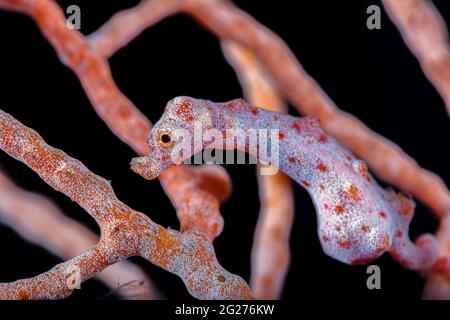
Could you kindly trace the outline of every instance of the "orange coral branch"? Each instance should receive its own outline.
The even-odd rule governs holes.
[[[440,244],[439,249],[439,258],[435,265],[427,274],[427,282],[424,291],[424,299],[441,299],[450,300],[450,213],[441,220],[441,224],[436,235]]]
[[[0,284],[0,299],[17,300],[31,299],[35,300],[40,299],[59,299],[69,296],[79,283],[78,281],[83,282],[91,278],[108,266],[118,261],[122,258],[118,255],[111,255],[109,244],[101,241],[96,246],[85,253],[64,263],[58,265],[49,271],[33,278],[20,280],[6,284],[4,283]]]
[[[98,30],[89,36],[89,42],[92,49],[102,56],[109,57],[121,48],[125,46],[144,30],[149,27],[155,24],[166,17],[179,11],[183,3],[178,0],[143,0],[139,5],[134,8],[122,11],[115,15]]]
[[[41,195],[23,190],[16,185],[5,173],[0,170],[0,221],[13,229],[25,239],[46,249],[55,255],[65,260],[75,257],[95,245],[98,241],[98,236],[93,232],[81,224],[67,217],[59,210],[55,204]],[[131,286],[126,286],[127,292],[117,291],[122,297],[132,299],[156,299],[160,296],[153,283],[141,268],[127,261],[121,261],[98,274],[97,278],[111,289],[116,290],[125,284],[135,282],[139,285]]]
[[[250,284],[255,296],[259,299],[279,299],[281,295],[290,260],[290,254],[289,243],[294,213],[294,198],[290,181],[285,174],[279,172],[272,176],[258,175],[258,180],[261,203],[260,214],[255,232],[252,253],[252,273]],[[244,96],[252,105],[259,106],[272,111],[286,112],[286,106],[274,84],[253,53],[244,47],[231,42],[222,42],[222,48],[227,59],[234,69],[244,90]]]
[[[239,277],[231,274],[222,268],[215,257],[214,249],[203,235],[190,232],[182,233],[172,230],[167,230],[156,224],[144,214],[134,211],[117,199],[109,183],[104,179],[92,173],[80,162],[70,157],[60,150],[51,147],[34,131],[26,127],[5,112],[0,111],[0,148],[16,159],[23,162],[37,173],[44,181],[57,190],[67,195],[85,209],[100,224],[101,236],[99,244],[84,254],[58,266],[46,273],[31,279],[22,280],[9,284],[0,284],[0,298],[26,298],[35,299],[58,298],[67,296],[72,290],[64,284],[71,278],[66,269],[73,266],[80,270],[82,281],[94,276],[106,267],[122,259],[135,255],[139,255],[167,270],[180,276],[193,296],[199,298],[222,299],[245,299],[253,297],[246,283]]]
[[[382,0],[384,6],[391,19],[400,31],[404,41],[418,60],[425,74],[430,81],[436,88],[445,102],[448,114],[450,115],[450,52],[448,32],[444,21],[431,1],[427,0]]]
[[[71,30],[66,27],[66,20],[63,13],[57,4],[51,0],[22,1],[2,0],[0,5],[8,4],[11,9],[26,13],[32,17],[46,37],[55,49],[61,61],[75,72],[95,110],[117,136],[139,153],[144,154],[148,152],[145,140],[151,126],[150,122],[144,116],[120,91],[113,80],[109,66],[105,59],[89,46],[83,35],[76,30]]]
[[[220,166],[213,166],[206,165],[202,166],[183,166],[183,171],[178,167],[174,167],[166,172],[161,182],[167,194],[176,208],[181,227],[181,232],[192,231],[205,233],[211,242],[220,234],[223,228],[223,219],[220,214],[219,207],[220,203],[228,197],[231,192],[231,181],[225,170]]]

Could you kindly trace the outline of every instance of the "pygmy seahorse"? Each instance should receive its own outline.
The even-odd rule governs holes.
[[[206,148],[237,149],[247,152],[267,163],[273,163],[274,156],[278,156],[277,167],[306,189],[312,198],[317,212],[318,231],[321,244],[325,253],[333,258],[348,264],[363,264],[371,261],[388,251],[397,260],[406,267],[416,270],[427,270],[437,259],[437,246],[435,238],[427,233],[417,239],[415,244],[410,241],[408,234],[409,226],[414,210],[414,202],[408,197],[390,190],[383,190],[370,174],[364,161],[359,159],[322,130],[318,119],[312,117],[300,118],[249,106],[244,100],[239,99],[224,103],[219,103],[182,96],[169,101],[161,118],[152,129],[148,139],[148,144],[151,151],[148,156],[132,159],[132,169],[148,179],[156,178],[166,169],[187,159]],[[251,145],[248,138],[238,144],[238,136],[249,129],[270,130],[278,134],[266,136],[266,141],[258,140],[256,147]],[[201,139],[201,143],[195,143],[193,137],[199,130],[203,132],[214,129],[219,130],[221,137],[209,134],[207,139]],[[232,132],[239,132],[230,143],[229,139]],[[190,148],[176,148],[182,143]],[[272,149],[276,145],[276,150]]]

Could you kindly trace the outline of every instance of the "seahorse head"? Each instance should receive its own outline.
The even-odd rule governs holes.
[[[148,138],[148,144],[150,151],[148,156],[133,159],[132,165],[132,169],[146,178],[151,179],[158,177],[164,170],[174,165],[181,164],[195,154],[203,149],[203,143],[201,139],[201,133],[210,121],[209,114],[206,109],[209,101],[183,96],[179,96],[169,101],[161,118],[154,126],[151,131]]]

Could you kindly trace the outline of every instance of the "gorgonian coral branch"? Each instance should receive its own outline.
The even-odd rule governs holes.
[[[223,228],[223,219],[220,214],[219,207],[220,203],[228,197],[231,192],[231,182],[230,178],[226,172],[221,166],[213,166],[206,165],[202,166],[183,166],[183,170],[168,170],[161,181],[163,187],[169,197],[177,210],[177,215],[180,222],[180,231],[183,232],[189,231],[194,232],[200,232],[206,235],[211,242],[220,234]]]
[[[136,143],[148,134],[151,126],[149,121],[143,115],[132,103],[129,99],[122,94],[113,80],[109,66],[104,57],[91,48],[81,33],[77,30],[67,29],[65,16],[59,6],[53,0],[37,0],[33,1],[17,0],[0,0],[0,4],[10,9],[25,13],[31,17],[37,23],[38,27],[55,49],[61,61],[75,72],[95,110],[119,138],[129,145],[137,152],[142,154],[148,152],[145,144]]]
[[[434,85],[444,100],[450,116],[450,49],[448,32],[444,21],[431,1],[427,0],[382,0],[383,3],[391,19],[396,25],[401,33],[404,40],[421,65],[423,71],[427,77]]]
[[[121,48],[125,46],[143,31],[147,28],[155,24],[166,17],[177,12],[181,9],[183,2],[178,0],[143,0],[139,5],[131,9],[125,10],[115,15],[98,30],[89,36],[89,43],[93,50],[105,57],[110,57]]]
[[[19,280],[9,283],[0,283],[0,299],[17,300],[36,299],[60,299],[69,296],[78,285],[78,281],[83,282],[91,278],[107,267],[119,261],[122,257],[119,255],[111,255],[109,244],[101,241],[95,247],[80,255],[64,263],[58,265],[49,271],[33,278]]]
[[[365,164],[320,128],[319,121],[314,118],[299,118],[252,107],[242,100],[236,100],[226,103],[218,103],[186,97],[177,97],[169,102],[162,117],[154,126],[149,137],[149,146],[152,153],[147,157],[133,159],[132,168],[148,179],[155,178],[168,168],[187,159],[206,148],[229,149],[237,149],[249,153],[266,163],[273,164],[306,189],[313,199],[316,208],[320,240],[325,253],[338,260],[350,264],[367,263],[387,251],[405,267],[416,270],[426,270],[435,262],[437,254],[437,243],[432,235],[423,235],[417,240],[415,245],[409,240],[408,230],[414,209],[413,201],[395,192],[382,190],[369,173]],[[251,135],[255,132],[250,130],[258,130],[258,138],[252,140]],[[272,128],[270,134],[266,132],[268,128]],[[204,137],[199,140],[199,134]]]
[[[184,282],[190,293],[196,298],[223,299],[247,299],[252,297],[247,284],[239,277],[231,274],[223,269],[216,259],[213,247],[204,235],[193,232],[180,233],[174,230],[167,230],[155,223],[145,215],[133,210],[117,199],[109,183],[104,179],[92,173],[80,162],[70,157],[63,152],[50,146],[34,131],[26,127],[5,112],[0,111],[0,148],[16,159],[23,162],[37,173],[52,187],[70,197],[94,217],[100,226],[101,236],[99,244],[88,252],[58,266],[46,273],[31,279],[20,280],[13,283],[0,285],[0,298],[26,298],[30,299],[61,298],[71,293],[73,289],[67,287],[66,283],[70,276],[65,269],[80,268],[82,281],[90,278],[108,266],[122,259],[135,255],[140,255],[155,264],[179,276]]]
[[[252,268],[250,285],[256,298],[261,299],[279,299],[281,295],[290,260],[290,248],[289,243],[294,214],[294,197],[290,180],[285,174],[279,172],[274,175],[258,175],[258,181],[261,206],[252,249]],[[257,105],[268,110],[280,112],[286,112],[287,108],[286,104],[281,97],[274,82],[252,52],[244,47],[231,42],[222,42],[222,49],[228,61],[236,72],[247,100],[253,105]]]
[[[429,299],[441,299],[450,300],[450,214],[442,219],[438,230],[436,234],[439,242],[439,257],[436,263],[427,274],[427,280],[424,291],[424,298]]]
[[[10,227],[28,241],[44,248],[55,255],[65,260],[72,258],[95,246],[99,237],[86,227],[74,220],[64,215],[55,204],[41,195],[23,190],[16,185],[5,173],[0,170],[0,222]],[[153,283],[141,268],[127,261],[121,261],[100,272],[96,277],[124,299],[158,299],[159,294]]]

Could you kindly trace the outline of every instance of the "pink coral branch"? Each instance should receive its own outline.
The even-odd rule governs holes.
[[[255,233],[252,251],[252,270],[250,284],[256,298],[261,299],[279,299],[281,296],[285,278],[289,267],[290,257],[289,243],[294,213],[294,196],[289,178],[284,174],[280,172],[272,176],[258,175],[258,179],[261,208]],[[252,105],[257,105],[268,110],[282,112],[286,112],[287,108],[277,89],[275,84],[251,51],[241,46],[231,42],[222,42],[222,48],[225,56],[236,72],[244,91],[244,95]]]
[[[219,207],[220,203],[228,197],[231,192],[231,181],[225,170],[220,166],[205,166],[183,166],[183,170],[174,170],[177,166],[166,172],[161,182],[167,194],[176,208],[181,227],[181,232],[191,231],[205,233],[211,242],[220,234],[223,228],[223,219],[220,214]]]
[[[133,210],[117,199],[109,183],[104,179],[92,173],[80,162],[70,157],[60,150],[51,147],[33,130],[24,126],[7,113],[0,111],[0,148],[16,159],[23,162],[37,173],[49,185],[68,196],[86,210],[99,224],[101,231],[101,238],[97,246],[80,256],[58,266],[46,273],[31,279],[20,280],[12,284],[0,284],[0,298],[16,299],[20,298],[35,299],[60,298],[65,297],[74,290],[65,285],[70,276],[65,270],[70,267],[79,268],[82,281],[89,279],[108,266],[133,255],[140,255],[155,264],[179,276],[184,282],[189,291],[194,297],[206,299],[247,299],[252,297],[250,290],[243,279],[231,274],[222,268],[215,257],[214,249],[205,236],[190,232],[180,233],[174,230],[167,230],[155,223],[145,215]]]
[[[433,299],[450,300],[450,213],[442,219],[437,235],[436,233],[439,243],[439,256],[438,260],[433,267],[427,274],[427,280],[423,295],[425,299]]]
[[[81,33],[76,30],[71,30],[66,27],[66,20],[62,11],[54,1],[50,0],[23,1],[19,0],[1,0],[0,4],[8,4],[10,9],[25,13],[32,17],[56,51],[61,61],[75,72],[95,110],[117,136],[139,153],[144,154],[148,152],[145,143],[141,143],[150,130],[151,124],[133,103],[121,93],[113,80],[109,66],[104,58],[91,48]]]
[[[425,74],[430,81],[436,88],[442,97],[446,105],[448,114],[450,115],[450,51],[448,31],[443,19],[431,1],[427,0],[382,0],[383,3],[391,19],[400,31],[405,42],[418,60]]]
[[[9,283],[0,283],[0,299],[17,300],[34,299],[32,300],[45,299],[60,299],[69,296],[79,284],[93,277],[108,266],[118,262],[122,257],[118,255],[111,255],[108,243],[100,241],[95,247],[80,255],[64,263],[58,265],[49,271],[33,278],[19,280]]]
[[[25,191],[15,185],[7,175],[0,170],[0,221],[10,227],[25,239],[46,249],[55,255],[65,260],[70,259],[82,253],[96,244],[99,237],[86,227],[64,215],[54,203],[39,194]],[[121,261],[99,273],[96,277],[111,289],[118,292],[124,299],[156,299],[160,296],[152,281],[148,277],[142,269],[127,261]],[[121,286],[133,282],[139,283],[134,286],[126,286],[127,292],[120,290]]]
[[[123,11],[115,15],[97,31],[89,36],[89,42],[92,49],[100,55],[106,57],[110,57],[121,48],[124,47],[143,31],[168,16],[178,12],[181,8],[182,2],[178,0],[143,0],[139,5],[134,8]]]

